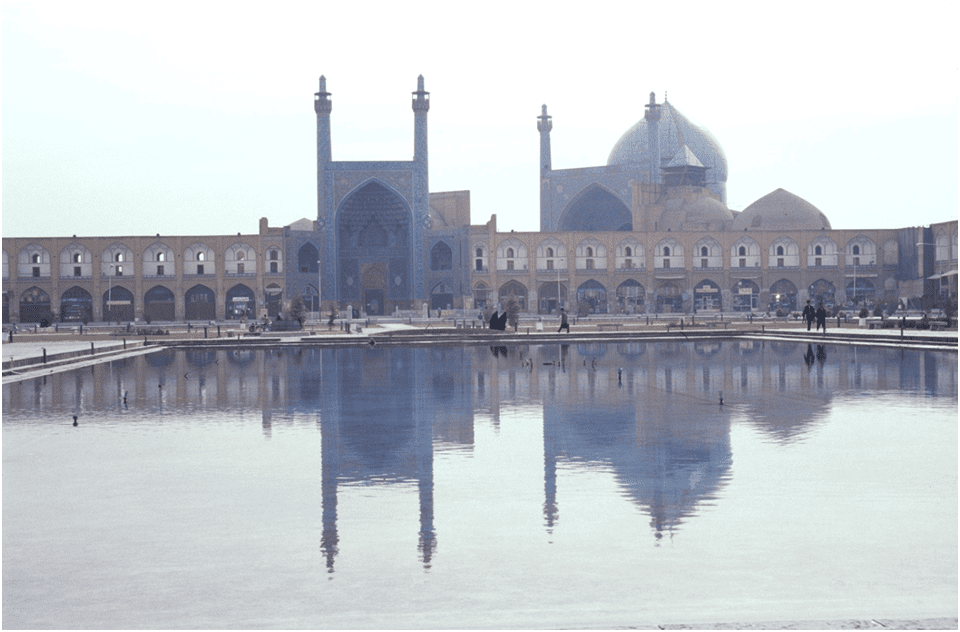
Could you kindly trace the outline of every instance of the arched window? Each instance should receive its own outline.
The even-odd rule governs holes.
[[[482,248],[478,248],[477,247],[475,256],[478,257],[483,257],[483,252]]]
[[[783,256],[784,254],[784,250],[783,246],[778,246],[776,250],[777,257],[778,256]]]
[[[435,245],[431,251],[431,270],[448,270],[452,269],[452,250],[445,242],[440,242]]]
[[[124,261],[123,253],[119,252],[115,253],[114,259],[116,262],[120,262]]]
[[[632,250],[629,246],[625,248],[625,256],[630,257],[632,256]]]
[[[705,257],[709,255],[709,251],[708,247],[704,246],[702,247],[701,248],[701,256]]]
[[[554,257],[554,252],[553,248],[549,247],[546,250],[546,256],[549,257]]]
[[[297,262],[300,273],[315,274],[319,273],[319,250],[311,243],[304,243],[297,252]]]
[[[39,263],[41,262],[41,258],[40,254],[33,254],[32,257],[32,263]]]
[[[852,250],[852,254],[855,255],[859,255],[860,253],[860,246],[858,245],[853,245]]]
[[[236,261],[240,261],[244,260],[245,255],[244,251],[240,250],[239,249],[236,253]]]
[[[205,259],[205,252],[201,251],[196,253],[197,261],[204,261]]]
[[[739,256],[746,256],[747,252],[745,246],[740,246],[738,252]]]
[[[670,256],[670,248],[669,246],[665,246],[664,248],[663,246],[663,256],[668,257]]]
[[[588,246],[586,249],[586,256],[588,257],[592,257],[594,256],[593,252],[594,254],[593,248]]]
[[[513,248],[508,248],[506,252],[507,259],[508,258],[513,258],[515,257],[514,250]]]
[[[82,254],[80,253],[74,253],[73,256],[73,262],[76,263],[81,263],[82,261]]]
[[[157,251],[156,260],[156,261],[161,262],[165,261],[166,259],[166,253],[162,251],[158,252]]]
[[[823,248],[819,245],[818,244],[815,248],[815,255],[819,256],[823,254],[822,249]]]

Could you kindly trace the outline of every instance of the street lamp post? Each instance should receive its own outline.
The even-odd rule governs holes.
[[[106,321],[110,322],[112,314],[112,284],[113,272],[115,269],[115,264],[110,264],[108,271],[108,287],[107,308]]]
[[[318,283],[317,287],[318,299],[318,321],[322,320],[322,296],[321,292],[322,274],[322,266],[321,268],[322,261],[318,259]]]
[[[562,258],[558,258],[557,275],[557,309],[559,314],[562,308],[561,301],[561,293],[560,270],[559,263],[565,260]]]
[[[854,289],[853,294],[854,292],[854,307],[856,307],[858,303],[857,280],[857,266],[858,258],[854,258],[854,279],[853,283]]]

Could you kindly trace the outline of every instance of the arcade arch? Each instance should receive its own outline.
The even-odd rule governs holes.
[[[630,314],[643,313],[645,304],[645,290],[643,285],[634,279],[627,279],[617,287],[616,294],[620,312]]]
[[[173,292],[168,288],[160,285],[156,285],[149,289],[144,295],[144,317],[148,322],[159,321],[171,321],[175,320],[175,297]]]
[[[594,279],[590,279],[580,285],[577,289],[577,296],[578,312],[580,315],[593,314],[604,314],[608,312],[607,301],[607,292],[605,286]]]
[[[694,246],[693,265],[693,269],[722,269],[722,248],[718,241],[711,237],[707,236],[699,240]]]

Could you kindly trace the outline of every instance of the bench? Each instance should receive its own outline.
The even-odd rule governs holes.
[[[729,321],[707,321],[707,325],[709,329],[713,329],[717,327],[721,326],[725,329],[728,329]]]

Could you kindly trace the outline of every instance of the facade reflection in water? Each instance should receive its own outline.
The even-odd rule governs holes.
[[[95,411],[149,410],[157,414],[181,414],[207,410],[261,411],[264,439],[270,440],[275,417],[285,423],[307,419],[321,431],[322,525],[321,546],[329,573],[334,571],[341,538],[337,525],[338,488],[353,485],[416,485],[419,496],[418,556],[429,569],[439,541],[434,524],[434,452],[440,450],[471,450],[478,419],[499,425],[501,406],[541,405],[544,469],[543,525],[553,530],[562,517],[563,491],[558,483],[558,469],[600,469],[612,474],[622,495],[650,517],[651,532],[656,540],[674,531],[716,500],[732,474],[731,423],[748,423],[774,443],[794,443],[823,419],[834,396],[889,391],[956,398],[957,366],[955,353],[740,340],[736,341],[424,348],[292,348],[261,350],[170,350],[3,386],[3,415],[81,412],[96,421]]]

